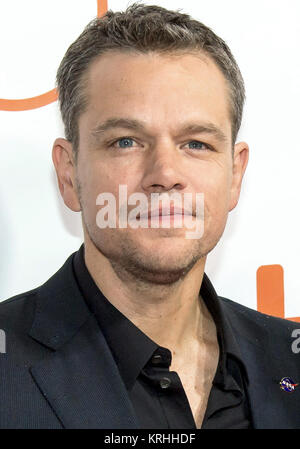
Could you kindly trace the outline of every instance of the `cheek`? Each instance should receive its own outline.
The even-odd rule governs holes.
[[[207,218],[212,219],[223,222],[226,219],[229,207],[230,199],[230,176],[223,172],[224,173],[212,173],[204,179],[206,180],[202,182],[197,191],[204,193],[204,204],[206,216]]]
[[[82,207],[84,210],[85,219],[91,225],[96,223],[96,217],[99,210],[103,207],[108,205],[108,201],[101,205],[96,203],[97,197],[101,194],[107,193],[112,194],[115,200],[116,210],[116,215],[118,218],[119,205],[119,201],[124,203],[131,193],[135,191],[133,184],[134,178],[128,175],[125,171],[120,172],[116,166],[115,170],[102,166],[105,164],[97,164],[92,167],[85,166],[80,172],[81,195]],[[126,185],[127,197],[124,193],[124,188],[120,198],[119,197],[120,192],[119,188],[120,185]]]
[[[84,161],[81,165],[78,172],[83,194],[90,200],[92,198],[94,202],[98,194],[104,192],[112,192],[113,187],[115,182],[114,171],[106,170],[104,164],[102,164],[98,161],[91,160],[89,161]]]

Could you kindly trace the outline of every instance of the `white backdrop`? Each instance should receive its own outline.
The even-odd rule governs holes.
[[[149,4],[157,4],[170,9],[181,9],[209,26],[227,42],[236,58],[245,79],[247,94],[243,123],[237,140],[245,140],[250,145],[250,159],[238,207],[231,213],[223,238],[209,257],[206,271],[219,293],[256,310],[256,270],[261,265],[282,264],[285,275],[285,317],[300,317],[300,278],[298,265],[300,217],[298,196],[300,191],[299,107],[300,103],[300,4],[299,0],[225,0],[184,0],[155,0],[143,2]],[[40,108],[21,112],[0,111],[1,124],[0,133],[0,224],[1,228],[0,241],[1,260],[0,273],[0,296],[1,300],[38,286],[57,271],[71,252],[77,250],[82,242],[81,216],[66,209],[59,195],[51,155],[52,144],[55,138],[64,134],[56,102]],[[35,0],[16,0],[9,2],[2,0],[0,6],[1,69],[0,76],[0,99],[15,99],[32,97],[50,90],[54,87],[56,69],[67,48],[97,12],[97,0],[54,0],[50,2]],[[108,9],[123,10],[128,1],[108,0]]]

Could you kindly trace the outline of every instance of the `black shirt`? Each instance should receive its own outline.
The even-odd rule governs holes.
[[[110,303],[97,286],[88,271],[84,259],[84,244],[74,256],[73,263],[74,273],[83,296],[89,308],[96,318],[109,346],[115,360],[142,429],[197,429],[188,400],[179,376],[176,372],[169,370],[172,359],[171,351],[167,348],[159,346]],[[206,410],[201,428],[210,429],[239,429],[252,427],[249,404],[245,385],[248,381],[246,369],[240,357],[239,348],[231,329],[223,316],[218,297],[208,277],[204,274],[200,292],[199,300],[203,299],[214,320],[216,327],[220,353],[218,365],[209,396]]]

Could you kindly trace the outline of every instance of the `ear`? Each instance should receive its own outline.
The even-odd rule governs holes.
[[[81,208],[76,187],[76,167],[74,161],[72,144],[67,140],[63,138],[59,138],[54,141],[52,152],[52,158],[55,168],[60,192],[66,206],[70,208],[72,211],[79,212]]]
[[[242,181],[248,163],[249,153],[249,148],[246,142],[241,142],[234,145],[233,165],[232,182],[231,187],[230,206],[229,211],[235,208],[237,204],[239,199]]]

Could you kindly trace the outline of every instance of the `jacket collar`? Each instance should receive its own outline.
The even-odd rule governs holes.
[[[72,254],[57,273],[38,289],[35,316],[29,335],[34,339],[52,350],[39,362],[30,367],[30,372],[41,391],[64,428],[102,428],[107,429],[138,428],[138,422],[124,385],[110,351],[94,316],[90,313],[78,288],[73,274],[72,261]]]
[[[73,253],[66,261],[62,267],[46,282],[38,288],[37,295],[35,315],[29,335],[33,338],[49,348],[56,350],[74,336],[77,331],[90,315],[90,312],[85,303],[76,284],[72,267],[72,260],[75,253]]]

